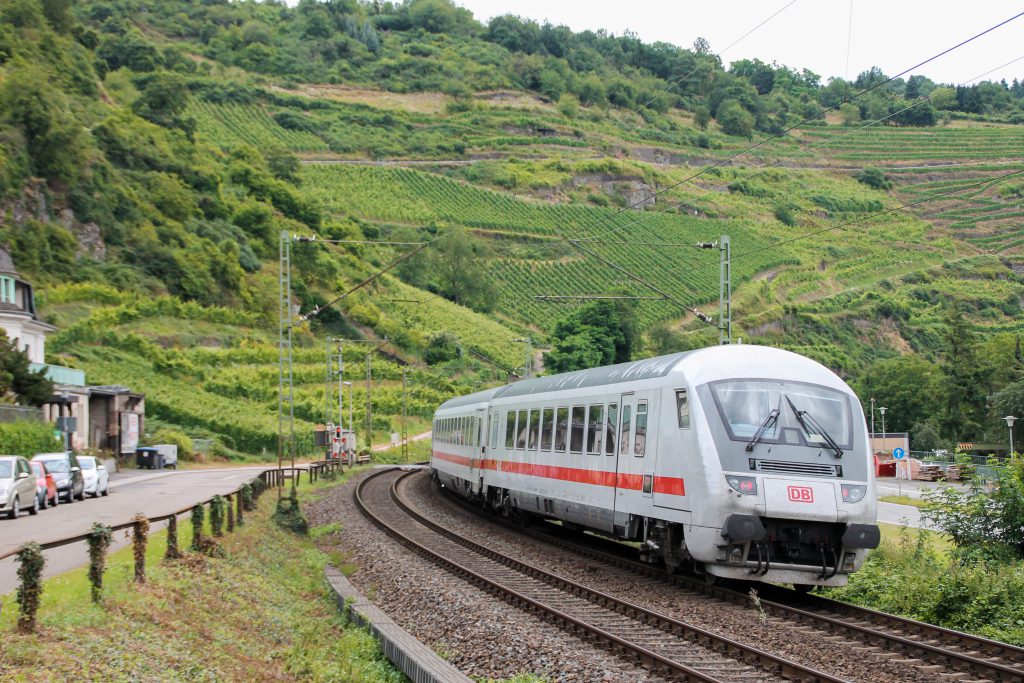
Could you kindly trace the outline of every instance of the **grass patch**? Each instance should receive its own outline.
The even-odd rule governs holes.
[[[36,635],[15,634],[17,607],[13,595],[5,596],[0,621],[0,679],[7,681],[57,680],[238,681],[401,681],[405,679],[384,657],[377,642],[367,631],[345,624],[322,576],[327,556],[316,549],[311,540],[280,530],[270,519],[277,499],[273,490],[261,498],[258,510],[247,514],[244,527],[221,539],[224,558],[211,558],[189,553],[179,562],[162,563],[166,532],[151,533],[147,551],[148,581],[143,587],[133,584],[131,547],[110,554],[101,605],[91,605],[85,567],[45,581]],[[181,547],[187,547],[191,534],[187,522],[180,524]],[[303,487],[300,496],[335,483],[325,482]]]
[[[878,497],[880,501],[889,503],[912,506],[920,508],[924,506],[924,501],[920,499],[908,496],[892,495]]]

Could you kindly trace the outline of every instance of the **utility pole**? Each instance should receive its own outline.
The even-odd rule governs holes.
[[[719,318],[719,344],[724,345],[732,343],[731,279],[731,248],[729,235],[722,235],[719,242],[720,260],[720,295]]]
[[[345,358],[342,352],[342,348],[344,344],[344,340],[338,339],[338,426],[344,429],[345,417],[342,397],[344,394],[343,388],[345,384]],[[352,435],[350,431],[345,437],[345,445],[348,446],[348,440]],[[350,404],[348,411],[353,410]],[[349,402],[351,402],[351,395],[349,395]],[[337,459],[341,459],[340,452]],[[353,442],[352,446],[354,450],[355,445]]]
[[[528,336],[524,338],[516,338],[512,341],[525,344],[526,356],[524,368],[523,379],[529,379],[532,373],[533,360],[532,349],[532,339]]]
[[[293,316],[291,294],[290,248],[292,237],[288,231],[282,230],[279,235],[279,286],[278,290],[279,318],[279,337],[278,341],[279,357],[278,426],[278,470],[282,468],[285,457],[290,456],[292,471],[292,486],[295,486],[294,471],[296,450],[294,423],[293,355],[292,351],[293,337]],[[278,497],[282,497],[283,476],[278,487]]]
[[[372,379],[371,368],[371,353],[367,353],[366,358],[366,416],[365,420],[366,442],[367,448],[372,447],[372,400],[371,396],[372,388],[371,383]]]
[[[408,410],[407,377],[407,368],[403,365],[402,372],[403,406],[402,409],[402,454],[403,462],[408,462],[409,456],[408,431],[407,426]]]

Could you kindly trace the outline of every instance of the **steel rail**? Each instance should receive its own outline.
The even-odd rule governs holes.
[[[516,559],[470,540],[451,530],[425,517],[406,502],[399,492],[399,483],[416,472],[410,472],[396,479],[391,490],[392,501],[410,518],[434,532],[457,543],[472,552],[499,563],[519,573],[541,581],[559,590],[585,599],[594,604],[673,636],[698,644],[741,663],[755,666],[767,672],[792,680],[805,682],[838,683],[843,680],[763,651],[588,587]],[[717,680],[698,671],[640,647],[644,652],[640,659],[647,662],[647,652],[659,658],[657,663],[688,680]],[[591,625],[580,625],[579,620],[554,609],[556,620],[567,615],[577,629],[600,631],[599,638],[631,650],[639,647]],[[436,556],[433,550],[426,549],[429,555]],[[609,641],[604,635],[610,636],[615,641]]]
[[[969,672],[995,680],[1011,683],[1024,683],[1024,648],[853,605],[815,596],[804,596],[766,584],[761,590],[777,598],[773,600],[761,596],[760,603],[764,611],[788,620],[819,626],[830,632],[843,632],[871,645],[881,645],[888,650],[925,658],[929,663],[938,663],[959,672]],[[736,604],[748,604],[750,599],[747,594],[727,587],[710,585],[703,581],[682,575],[667,575],[663,568],[650,565],[577,543],[546,532],[533,530],[524,532],[537,539],[597,560],[700,593]],[[817,608],[846,612],[849,618],[910,630],[915,639],[903,634],[883,631],[815,611]],[[782,599],[813,604],[800,606],[778,601]],[[992,660],[996,658],[1016,663],[1017,667]],[[951,645],[959,647],[963,652],[947,649]],[[932,640],[941,644],[934,645],[924,640]]]

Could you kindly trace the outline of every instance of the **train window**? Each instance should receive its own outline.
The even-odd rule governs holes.
[[[676,390],[677,419],[679,428],[690,428],[690,411],[686,389]]]
[[[605,453],[608,455],[614,455],[615,451],[615,433],[617,425],[617,403],[612,403],[608,405],[607,418],[605,433]]]
[[[530,450],[535,450],[539,447],[541,422],[540,419],[540,411],[535,409],[530,411],[529,416],[529,429],[528,446]]]
[[[620,454],[627,454],[629,447],[630,426],[631,414],[631,405],[623,405],[622,411],[622,421],[620,437]]]
[[[554,451],[565,453],[568,440],[568,409],[560,406],[557,410],[555,428]]]
[[[516,449],[525,449],[527,440],[527,416],[528,414],[526,410],[520,410],[518,413],[517,432],[516,441]]]
[[[604,428],[604,406],[600,404],[590,406],[588,416],[587,445],[587,453],[600,455],[602,447],[602,440]]]
[[[477,417],[475,416],[469,418],[470,423],[469,440],[469,445],[477,448],[479,439],[479,422]]]
[[[506,414],[506,426],[505,445],[506,449],[510,449],[514,448],[515,437],[516,417],[515,411],[508,411]]]
[[[585,422],[585,406],[574,406],[572,409],[572,417],[570,437],[570,452],[575,453],[581,453],[583,449]]]
[[[540,446],[541,450],[550,451],[552,447],[553,429],[553,423],[554,411],[550,408],[543,408],[542,413]]]
[[[499,427],[499,414],[496,410],[492,415],[491,424],[491,428],[490,447],[496,450],[497,446]]]
[[[644,456],[646,447],[647,411],[648,406],[646,401],[638,401],[636,409],[636,423],[634,431],[634,455],[640,457]]]

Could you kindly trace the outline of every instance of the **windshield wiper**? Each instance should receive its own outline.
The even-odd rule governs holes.
[[[798,410],[789,397],[787,395],[786,399],[808,437],[812,434],[820,435],[831,449],[835,452],[836,457],[841,457],[845,453],[842,449],[826,430],[805,410]]]
[[[780,413],[778,408],[773,408],[746,446],[746,451],[752,451],[754,447],[761,439],[770,427],[772,427],[778,419]]]

